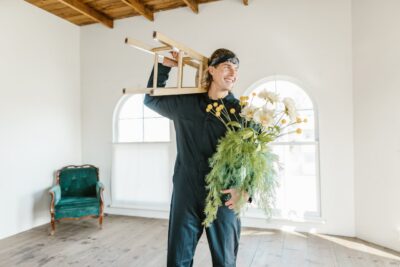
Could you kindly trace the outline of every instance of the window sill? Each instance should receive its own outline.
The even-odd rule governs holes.
[[[262,211],[258,209],[250,208],[243,214],[243,216],[241,217],[251,219],[269,220],[272,222],[285,223],[289,222],[296,223],[306,223],[321,224],[325,224],[326,220],[323,218],[319,216],[315,216],[293,217],[291,218],[279,216],[272,216],[272,217],[268,219]]]
[[[143,144],[169,144],[172,142],[170,141],[144,141],[142,142],[136,141],[134,142],[114,142],[111,144],[116,145],[126,145]]]

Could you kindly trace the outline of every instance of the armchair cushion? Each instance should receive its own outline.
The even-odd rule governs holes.
[[[98,215],[100,206],[99,203],[99,199],[96,197],[63,197],[58,203],[55,207],[55,219],[66,218],[77,218],[90,215]]]
[[[62,197],[72,197],[87,196],[91,196],[96,197],[96,186],[98,179],[97,171],[96,168],[71,168],[69,169],[65,169],[60,172],[59,182],[61,187],[61,193]]]
[[[99,199],[96,197],[64,197],[58,202],[59,203],[55,206],[56,210],[61,208],[78,207],[90,206],[92,205],[94,206],[99,205]]]

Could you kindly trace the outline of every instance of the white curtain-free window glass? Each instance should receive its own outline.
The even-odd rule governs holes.
[[[319,158],[318,154],[319,150],[316,114],[314,105],[307,93],[299,86],[295,83],[288,80],[278,79],[266,79],[253,87],[245,93],[250,96],[253,92],[257,93],[264,89],[277,93],[281,98],[290,97],[295,101],[299,116],[302,118],[307,118],[308,122],[300,125],[303,131],[302,135],[294,134],[286,135],[271,143],[272,150],[278,155],[283,168],[278,179],[280,185],[276,192],[276,207],[273,212],[273,216],[286,219],[302,219],[320,217],[319,162]],[[296,129],[299,125],[294,125],[289,131]],[[253,104],[260,105],[263,103],[254,101]],[[255,200],[255,207],[257,207],[257,200]]]

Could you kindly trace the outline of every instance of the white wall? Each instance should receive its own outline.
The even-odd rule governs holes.
[[[0,207],[2,213],[0,224],[0,239],[49,221],[47,189],[53,184],[53,171],[62,165],[81,163],[80,86],[82,86],[83,154],[84,161],[100,166],[102,179],[109,189],[110,185],[112,146],[112,112],[121,95],[121,88],[128,86],[144,86],[152,64],[150,57],[122,43],[127,35],[151,43],[151,31],[158,30],[208,55],[217,47],[227,47],[238,53],[241,60],[240,78],[235,90],[237,96],[259,79],[275,74],[291,76],[308,85],[307,91],[316,102],[320,121],[322,216],[326,224],[296,223],[276,221],[264,226],[277,227],[285,224],[295,226],[300,230],[314,229],[319,232],[356,236],[400,251],[400,215],[398,211],[400,180],[400,126],[399,107],[395,101],[400,98],[400,77],[396,72],[400,67],[400,35],[396,27],[400,22],[396,12],[400,7],[397,0],[387,0],[383,6],[379,0],[352,0],[352,8],[349,1],[314,1],[310,0],[254,1],[246,8],[238,1],[223,1],[200,6],[200,15],[195,15],[186,8],[156,14],[156,21],[152,23],[141,17],[118,20],[113,31],[98,24],[79,28],[23,1],[2,0],[0,4],[0,23],[1,27],[0,60]],[[354,75],[354,99],[352,93],[352,71]],[[353,155],[354,159],[355,188],[353,184]],[[106,200],[109,204],[110,197],[107,189]],[[353,197],[355,197],[355,227]],[[353,125],[354,129],[354,154],[353,149]]]
[[[378,0],[353,0],[353,25],[354,91],[355,168],[356,235],[363,239],[400,251],[400,110],[400,106],[398,102],[400,98],[400,34],[399,30],[400,20],[398,13],[400,9],[400,2],[396,0],[387,0],[383,2]]]
[[[354,236],[353,138],[353,122],[351,12],[351,4],[350,0],[328,1],[304,0],[288,0],[272,1],[252,1],[246,8],[241,1],[222,1],[201,5],[199,15],[195,15],[187,7],[155,14],[155,22],[151,22],[142,17],[135,17],[116,21],[113,31],[101,25],[86,26],[81,28],[81,58],[83,139],[83,159],[100,167],[103,182],[110,188],[112,145],[112,122],[113,110],[119,99],[122,87],[145,86],[152,64],[152,58],[148,55],[125,45],[123,41],[127,36],[136,38],[151,44],[152,31],[157,30],[187,45],[204,54],[209,55],[217,48],[226,47],[236,52],[241,60],[240,76],[235,91],[237,95],[244,92],[251,84],[265,77],[276,74],[293,77],[308,85],[306,89],[318,106],[320,141],[322,216],[326,223],[322,224],[284,222],[284,224],[296,226],[298,230],[307,230],[314,229],[319,232]],[[106,202],[110,201],[109,190],[106,190]]]
[[[49,206],[50,201],[48,190],[54,181],[53,171],[67,164],[76,164],[81,162],[80,78],[79,28],[23,1],[4,0],[0,2],[0,150],[0,239],[50,221]]]

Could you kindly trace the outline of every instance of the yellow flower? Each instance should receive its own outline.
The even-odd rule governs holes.
[[[215,114],[215,116],[220,117],[221,114],[218,110]]]
[[[212,110],[208,108],[207,107],[206,112],[210,112]]]
[[[302,129],[301,128],[297,128],[296,131],[297,134],[301,134],[302,133]]]
[[[308,121],[307,117],[306,119],[305,117],[303,120],[304,123],[307,123]]]
[[[231,114],[234,114],[235,113],[235,109],[233,108],[231,108],[230,111]]]
[[[301,123],[302,121],[303,120],[299,117],[297,117],[296,120],[297,123]]]
[[[243,102],[249,99],[249,97],[247,96],[240,96],[240,100]]]
[[[218,105],[217,101],[216,103],[215,101],[213,104],[214,107],[217,107]]]
[[[286,122],[285,118],[284,120],[283,118],[281,121],[282,124],[285,124]]]
[[[213,107],[211,104],[208,104],[207,107],[207,109],[211,110]]]
[[[241,106],[245,106],[249,103],[246,101],[242,101],[241,99],[240,104]]]
[[[224,105],[220,104],[222,105],[219,105],[217,109],[219,109],[220,112],[224,107]]]

